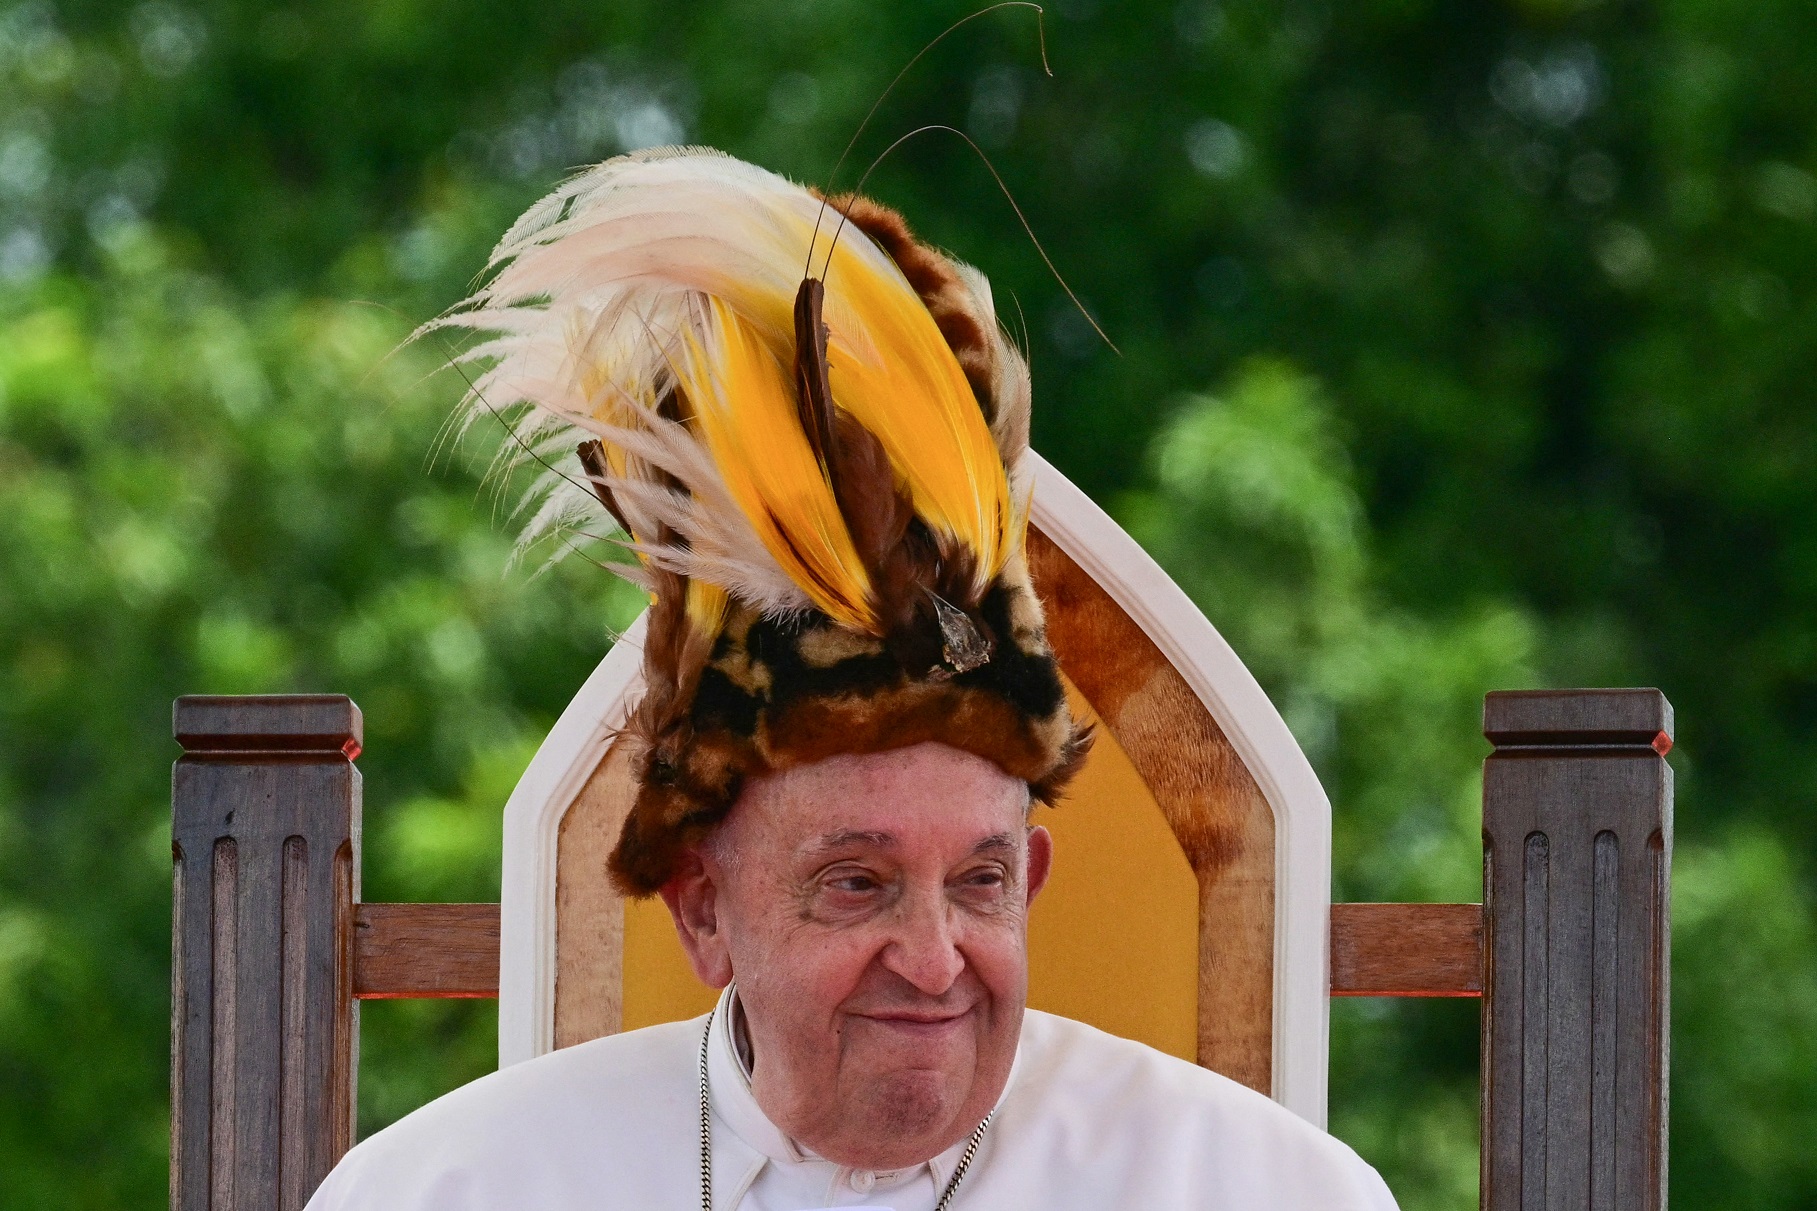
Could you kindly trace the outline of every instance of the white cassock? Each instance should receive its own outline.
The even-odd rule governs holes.
[[[992,1122],[952,1205],[952,1211],[1396,1211],[1380,1177],[1349,1148],[1267,1098],[1208,1070],[1065,1018],[1029,1009],[1010,1077]],[[322,1185],[306,1211],[699,1211],[699,1045],[706,1018],[604,1037],[504,1069],[444,1096],[354,1147]],[[714,1211],[796,1211],[830,1207],[931,1211],[965,1148],[963,1142],[925,1164],[896,1171],[851,1170],[803,1151],[767,1119],[751,1092],[749,1075],[732,1042],[724,998],[709,1045]]]

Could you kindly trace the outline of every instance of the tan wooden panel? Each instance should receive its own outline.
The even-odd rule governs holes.
[[[1102,728],[1088,761],[1059,807],[1038,809],[1034,819],[1054,836],[1054,870],[1030,917],[1030,1005],[1080,1020],[1193,1062],[1198,1055],[1198,947],[1196,879],[1161,810],[1114,734]],[[1096,716],[1081,694],[1069,684],[1073,709],[1088,720]]]
[[[620,1030],[622,1021],[624,902],[611,885],[606,864],[633,801],[629,754],[624,745],[614,744],[561,823],[557,840],[555,1046],[561,1048]]]
[[[1199,932],[1198,1061],[1264,1093],[1271,1088],[1273,1007],[1274,822],[1271,810],[1229,741],[1175,669],[1128,615],[1069,557],[1037,531],[1030,530],[1029,552],[1034,582],[1048,609],[1049,636],[1063,668],[1119,740],[1167,819],[1199,884]]]

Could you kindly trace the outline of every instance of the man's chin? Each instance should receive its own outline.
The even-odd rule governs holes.
[[[959,1122],[959,1114],[970,1091],[969,1073],[964,1080],[951,1073],[919,1068],[881,1074],[866,1083],[863,1092],[849,1104],[840,1116],[840,1140],[815,1149],[828,1159],[855,1167],[878,1169],[897,1168],[924,1163],[961,1139],[976,1124]]]
[[[939,1130],[947,1124],[966,1092],[947,1073],[926,1070],[893,1073],[877,1081],[868,1099],[870,1116],[880,1126],[908,1136]]]
[[[824,1158],[856,1168],[891,1169],[921,1164],[965,1139],[1001,1092],[1001,1087],[985,1088],[994,1074],[983,1070],[974,1040],[968,1035],[953,1039],[950,1049],[938,1047],[916,1049],[882,1045],[847,1050],[843,1059],[837,1108],[822,1107],[819,1123],[829,1129],[821,1139],[797,1138]]]

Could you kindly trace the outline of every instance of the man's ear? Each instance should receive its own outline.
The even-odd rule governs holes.
[[[1029,830],[1027,838],[1027,871],[1026,875],[1027,899],[1030,904],[1044,886],[1051,871],[1053,847],[1051,836],[1044,827],[1036,826]]]
[[[724,988],[731,980],[733,975],[727,942],[720,920],[719,887],[698,852],[690,849],[683,858],[676,873],[659,892],[673,919],[680,942],[697,977],[711,988]]]

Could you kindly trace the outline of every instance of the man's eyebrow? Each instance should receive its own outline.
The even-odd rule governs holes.
[[[804,855],[819,856],[826,853],[856,847],[891,849],[896,845],[895,835],[882,831],[846,829],[824,834],[804,847]],[[1015,851],[1017,841],[1010,833],[996,833],[982,839],[971,848],[970,856]]]
[[[896,838],[888,832],[846,829],[825,834],[806,845],[804,853],[816,856],[827,852],[861,846],[886,849],[894,848]]]

